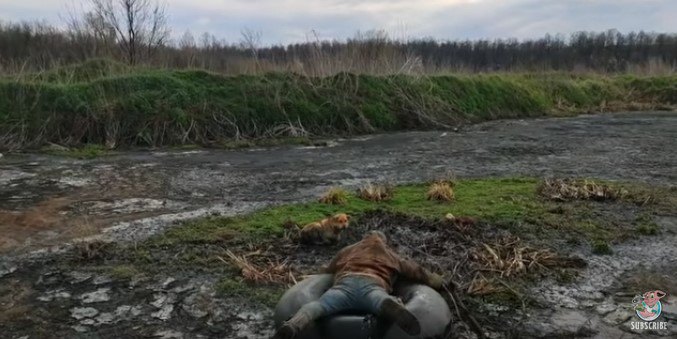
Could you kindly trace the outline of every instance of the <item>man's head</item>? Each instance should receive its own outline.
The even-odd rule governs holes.
[[[371,237],[379,238],[382,242],[387,243],[387,238],[385,234],[383,232],[375,230],[371,230],[373,231],[369,231],[364,237],[365,239]]]

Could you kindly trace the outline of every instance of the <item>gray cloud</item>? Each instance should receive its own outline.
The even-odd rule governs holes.
[[[385,29],[395,37],[434,37],[439,39],[500,38],[514,37],[519,38],[541,37],[546,33],[569,33],[582,30],[599,31],[614,28],[624,32],[632,30],[663,31],[674,31],[677,14],[677,1],[671,0],[449,0],[406,1],[402,0],[317,0],[311,1],[287,0],[169,0],[171,22],[176,36],[180,36],[184,30],[192,30],[196,36],[206,31],[230,41],[237,41],[240,37],[240,32],[244,27],[262,32],[263,43],[282,43],[302,41],[314,30],[323,38],[335,38],[342,39],[353,36],[357,30]],[[54,0],[49,2],[34,0],[0,0],[0,20],[14,20],[42,19],[57,23],[70,0]],[[75,5],[85,3],[76,0]]]

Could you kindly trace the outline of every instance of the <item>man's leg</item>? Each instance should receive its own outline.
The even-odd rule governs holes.
[[[376,285],[367,295],[367,301],[370,309],[370,313],[377,315],[380,318],[392,322],[396,324],[409,335],[417,335],[421,332],[420,324],[416,317],[410,312],[394,297],[390,295],[382,288]]]
[[[291,319],[287,321],[279,328],[274,337],[276,339],[289,339],[293,338],[307,326],[319,318],[325,316],[334,314],[352,307],[349,295],[343,288],[337,286],[329,289],[317,300],[304,305]]]

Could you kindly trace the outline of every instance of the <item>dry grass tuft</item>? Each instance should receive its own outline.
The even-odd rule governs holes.
[[[442,201],[452,201],[454,198],[454,192],[452,186],[453,185],[446,181],[440,181],[436,182],[433,182],[430,186],[429,190],[426,194],[426,198],[429,200]]]
[[[336,205],[343,205],[347,203],[348,193],[343,189],[339,187],[331,187],[319,200],[320,203]]]
[[[388,201],[392,199],[394,195],[394,189],[393,185],[389,184],[376,184],[368,183],[361,187],[357,191],[357,196],[361,199],[369,201],[377,202],[382,201]]]
[[[496,243],[492,244],[483,243],[482,246],[475,248],[471,253],[472,258],[480,265],[480,271],[491,272],[497,273],[502,277],[512,277],[521,275],[530,271],[550,267],[560,266],[567,263],[563,260],[573,260],[560,257],[552,251],[545,249],[536,249],[523,245],[520,239],[516,237],[510,236],[499,239]]]
[[[626,190],[619,188],[614,188],[608,185],[600,184],[590,180],[556,179],[545,179],[537,188],[538,194],[552,200],[562,201],[581,200],[595,200],[600,201],[621,199],[629,195]]]
[[[240,269],[240,273],[246,282],[257,284],[282,284],[295,283],[296,280],[291,269],[286,262],[275,262],[269,261],[262,265],[256,265],[247,258],[250,256],[260,254],[260,251],[239,256],[228,250],[226,250],[226,254],[230,260],[231,263]],[[220,261],[227,262],[225,259],[219,257]]]
[[[73,221],[71,226],[66,232],[71,238],[76,239],[80,239],[89,237],[95,235],[99,233],[99,227],[93,223],[86,216],[82,218]]]
[[[499,287],[494,283],[481,274],[477,274],[473,279],[468,286],[467,291],[468,294],[477,296],[493,294],[502,290],[503,289]]]

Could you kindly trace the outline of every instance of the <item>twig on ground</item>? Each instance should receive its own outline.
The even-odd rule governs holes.
[[[471,329],[477,335],[478,339],[484,339],[485,337],[484,331],[475,318],[471,315],[469,311],[465,306],[461,298],[457,294],[457,286],[452,280],[442,286],[446,292],[454,305],[459,316]]]

